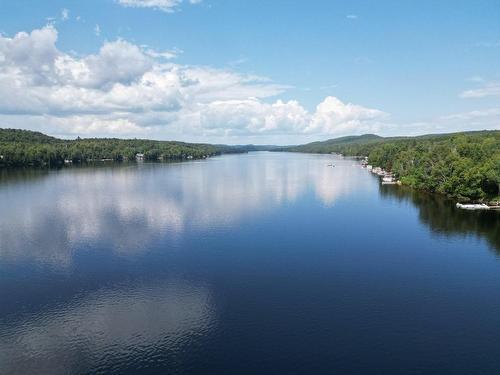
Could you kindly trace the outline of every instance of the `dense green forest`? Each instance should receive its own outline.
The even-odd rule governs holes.
[[[355,137],[346,137],[298,146],[286,147],[279,150],[299,152],[330,153],[338,153],[348,156],[368,156],[370,164],[392,171],[402,183],[416,188],[444,194],[462,201],[469,201],[498,200],[500,195],[500,131],[482,131],[412,137],[402,137],[384,138],[374,135],[366,135]]]
[[[223,153],[245,152],[246,149],[220,145],[197,144],[169,141],[157,141],[137,139],[94,138],[70,140],[64,140],[48,136],[38,132],[14,129],[0,129],[0,167],[39,166],[53,166],[62,165],[66,162],[79,163],[91,161],[110,160],[118,161],[127,160],[135,160],[136,154],[144,154],[144,160],[174,160],[203,158]]]

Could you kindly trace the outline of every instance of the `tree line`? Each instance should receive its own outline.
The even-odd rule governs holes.
[[[0,129],[0,167],[49,166],[57,166],[65,163],[81,163],[93,161],[108,160],[118,161],[129,160],[135,160],[137,154],[143,154],[144,160],[168,160],[197,159],[227,153],[244,152],[244,150],[228,146],[218,145],[188,143],[172,141],[158,141],[138,139],[94,138],[66,140],[56,138],[37,132],[15,129]]]

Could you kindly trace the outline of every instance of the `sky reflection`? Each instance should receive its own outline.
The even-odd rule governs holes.
[[[0,217],[0,259],[9,262],[26,261],[66,267],[70,265],[73,252],[83,244],[106,243],[116,254],[131,255],[145,252],[153,239],[166,235],[174,238],[186,230],[204,230],[235,225],[241,219],[295,200],[311,191],[317,200],[328,206],[334,205],[335,201],[360,189],[368,189],[370,185],[359,185],[359,173],[363,172],[349,160],[336,159],[337,168],[327,167],[334,157],[256,153],[247,155],[226,156],[200,162],[172,164],[155,164],[133,165],[116,168],[77,168],[51,173],[29,183],[0,185],[0,200],[5,214]]]
[[[171,280],[166,282],[129,287],[103,289],[85,296],[79,296],[68,302],[57,305],[10,323],[0,333],[0,373],[42,373],[61,374],[78,369],[78,373],[98,370],[100,365],[104,365],[112,361],[117,367],[124,361],[138,356],[143,361],[159,361],[180,352],[195,337],[208,334],[215,319],[208,288]],[[158,347],[169,349],[159,358],[155,357]]]

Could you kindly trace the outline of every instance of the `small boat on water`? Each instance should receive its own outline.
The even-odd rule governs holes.
[[[488,205],[484,204],[466,204],[456,203],[456,207],[459,208],[469,210],[487,210],[491,208]]]
[[[335,165],[333,164],[328,164],[327,166],[331,167],[335,167]]]

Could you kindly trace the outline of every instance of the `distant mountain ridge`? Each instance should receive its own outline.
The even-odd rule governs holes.
[[[359,145],[402,140],[419,140],[430,139],[463,135],[485,135],[498,133],[500,130],[484,130],[480,131],[472,131],[448,133],[430,134],[415,136],[397,136],[385,137],[370,133],[366,134],[345,136],[328,139],[324,141],[316,141],[304,144],[282,146],[270,145],[241,144],[237,145],[211,144],[211,146],[226,150],[245,152],[254,151],[286,151],[309,152],[328,152],[328,147],[351,145]],[[70,142],[74,140],[62,139],[47,135],[41,132],[21,129],[5,128],[0,128],[0,142],[24,142],[34,144],[41,144],[63,142]],[[193,145],[210,145],[206,143],[192,143],[176,141],[163,141],[144,139],[94,138],[78,138],[78,140],[87,141],[91,140],[96,141],[112,140],[115,141],[137,141],[178,144]],[[309,151],[315,149],[318,151]]]
[[[384,143],[399,141],[437,140],[459,136],[483,136],[500,134],[500,130],[483,130],[481,131],[471,131],[450,133],[428,134],[416,136],[400,136],[384,137],[374,134],[367,134],[334,138],[323,141],[317,141],[305,144],[288,146],[276,147],[274,151],[304,152],[307,153],[341,153],[350,156],[356,155],[367,156],[369,151],[373,146]]]
[[[323,153],[333,152],[329,151],[332,147],[335,148],[335,146],[355,144],[364,144],[378,142],[384,139],[383,137],[373,134],[363,134],[365,135],[353,136],[346,136],[337,138],[329,139],[325,141],[317,141],[301,145],[291,146],[287,146],[278,148],[279,151],[308,152]]]
[[[311,143],[320,144],[329,144],[350,143],[369,142],[371,141],[383,139],[384,138],[380,136],[375,134],[362,134],[364,135],[359,135],[345,136],[337,138],[329,139],[325,141],[319,141],[313,142]]]

